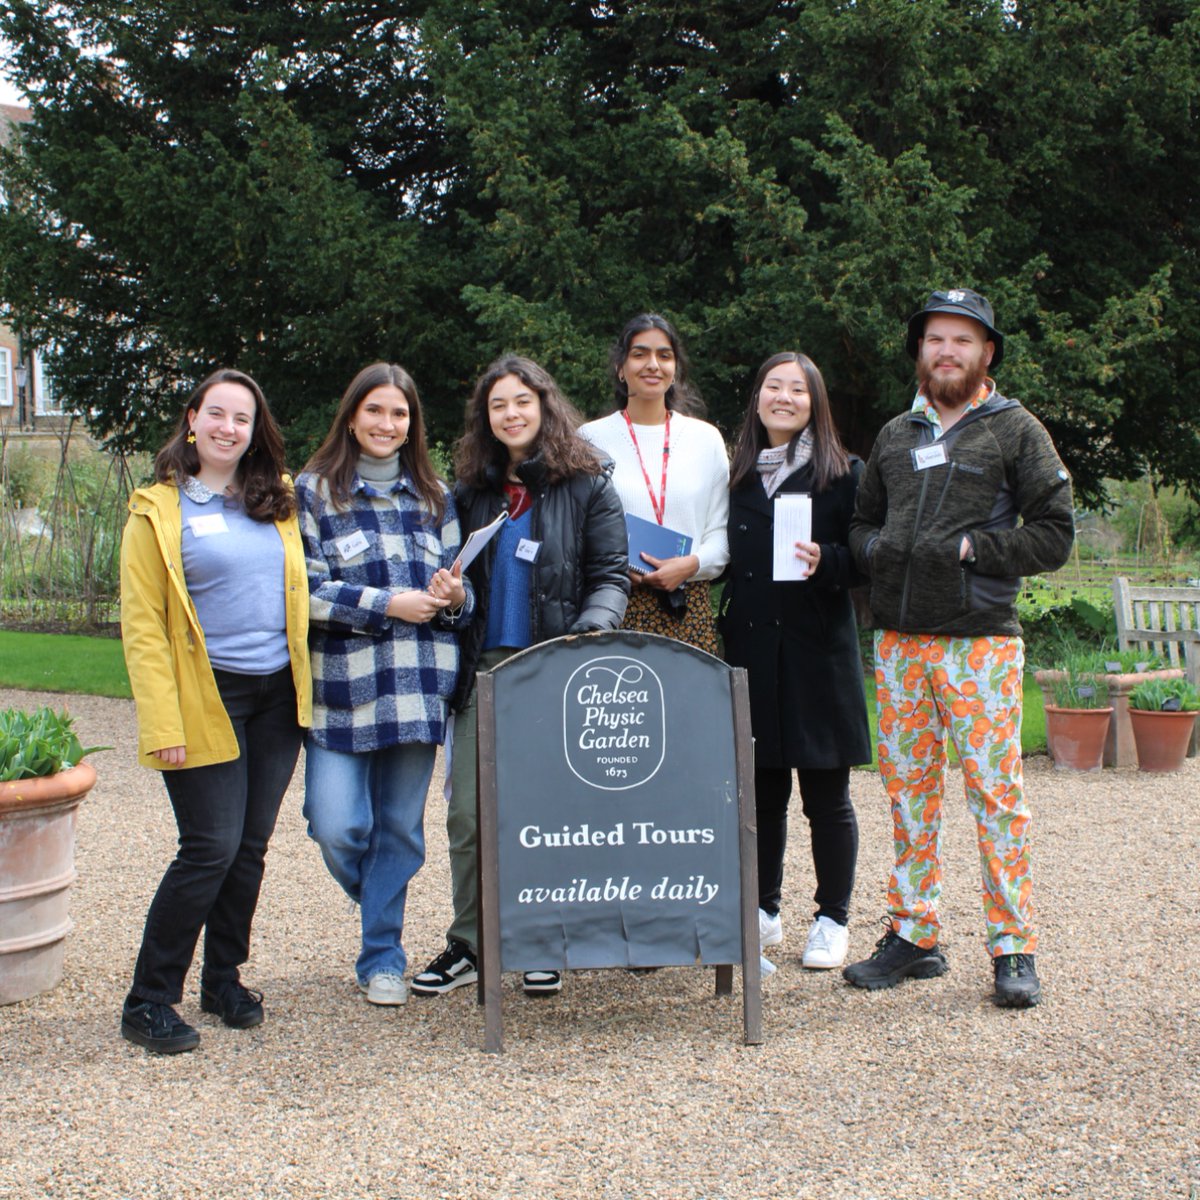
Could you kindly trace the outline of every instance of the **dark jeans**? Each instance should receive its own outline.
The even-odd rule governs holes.
[[[224,763],[162,772],[179,830],[179,848],[151,903],[130,994],[140,999],[173,1004],[179,1001],[202,926],[206,930],[201,983],[212,985],[239,978],[238,968],[248,959],[250,932],[264,869],[265,854],[283,796],[290,782],[303,736],[296,717],[296,699],[290,666],[269,675],[241,675],[214,669],[217,686],[241,748],[238,759]]]
[[[817,884],[814,897],[817,907],[814,916],[825,916],[842,925],[848,924],[849,904],[854,882],[858,845],[858,826],[849,791],[849,767],[826,769],[796,769],[804,812],[810,824],[812,853]],[[779,912],[787,834],[787,814],[793,776],[790,768],[757,768],[755,774],[758,839],[759,907],[773,915]]]

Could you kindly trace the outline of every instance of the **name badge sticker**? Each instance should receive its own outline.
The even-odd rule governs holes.
[[[925,470],[938,465],[944,465],[948,460],[946,446],[940,442],[920,447],[912,451],[914,470],[919,471]]]
[[[188,518],[188,523],[194,537],[200,538],[229,532],[227,524],[223,513],[215,513],[192,516]]]
[[[521,561],[531,563],[536,562],[541,548],[541,542],[523,538],[519,542],[514,556]]]
[[[356,531],[336,541],[335,545],[341,558],[345,562],[355,557],[367,549],[369,545],[368,539],[361,529]]]

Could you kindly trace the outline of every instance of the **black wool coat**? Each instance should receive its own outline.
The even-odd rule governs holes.
[[[819,567],[807,581],[775,582],[772,578],[773,499],[768,499],[758,473],[732,491],[728,529],[731,558],[721,606],[721,629],[727,662],[747,669],[756,767],[834,768],[870,762],[871,751],[856,623],[849,589],[862,582],[849,551],[848,534],[863,463],[852,457],[850,472],[813,497],[812,538],[821,548]],[[775,494],[812,491],[812,468],[810,463],[787,478]]]

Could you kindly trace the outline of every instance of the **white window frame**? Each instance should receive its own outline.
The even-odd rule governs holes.
[[[40,352],[33,352],[34,408],[34,416],[62,416],[64,411],[43,370],[43,360]]]
[[[0,407],[13,407],[15,400],[15,381],[13,375],[12,351],[5,347],[0,347]]]

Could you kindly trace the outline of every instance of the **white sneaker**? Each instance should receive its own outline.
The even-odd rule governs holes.
[[[760,977],[764,978],[768,977],[776,972],[777,966],[769,959],[764,956],[760,955]]]
[[[403,978],[395,973],[387,972],[379,972],[371,977],[367,985],[359,984],[360,989],[366,994],[366,998],[370,1003],[383,1006],[395,1006],[404,1005],[408,997],[408,988]]]
[[[803,967],[811,969],[834,969],[842,966],[847,956],[849,936],[848,927],[840,925],[827,917],[821,916],[816,919],[810,928],[802,961]]]
[[[781,914],[770,915],[760,907],[758,911],[760,938],[760,944],[764,948],[781,944],[783,937]]]

